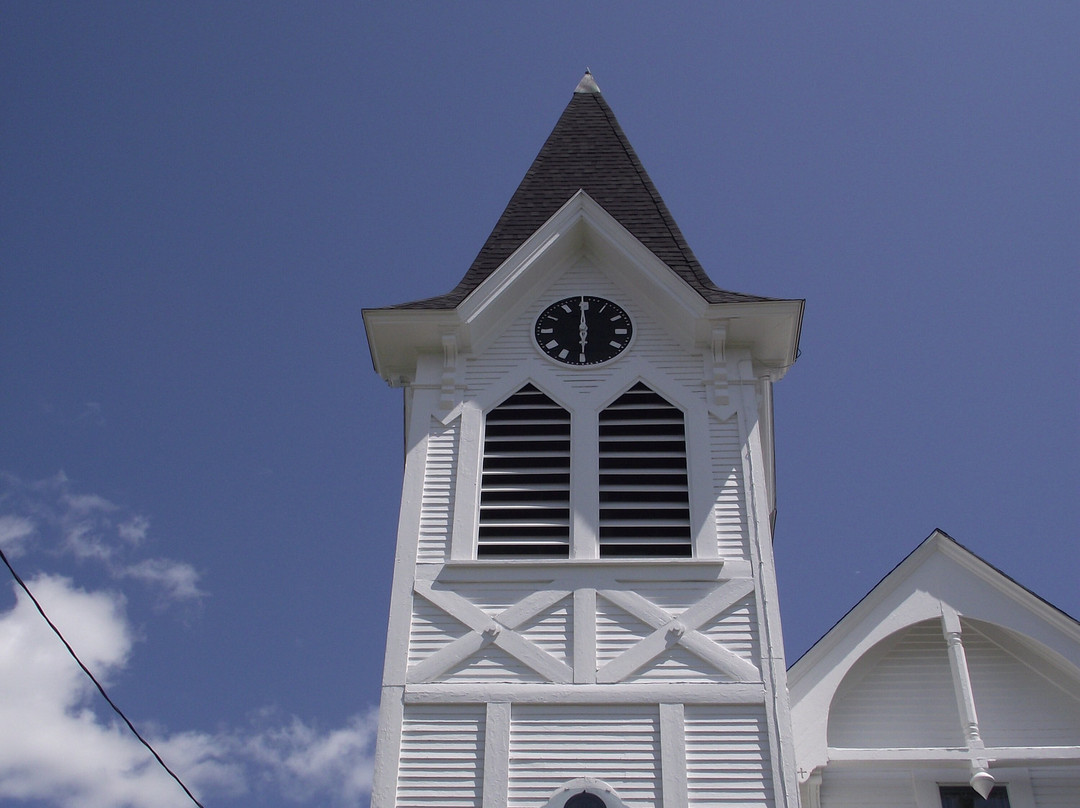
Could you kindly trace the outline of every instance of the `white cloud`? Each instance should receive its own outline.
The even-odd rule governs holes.
[[[21,516],[6,514],[0,516],[0,548],[9,556],[15,557],[22,553],[24,542],[34,534],[36,527],[31,519]]]
[[[0,547],[11,547],[20,555],[36,550],[42,553],[70,558],[82,563],[97,563],[111,578],[137,580],[153,589],[161,602],[190,602],[206,595],[198,586],[199,574],[190,564],[166,558],[137,558],[138,552],[145,549],[150,529],[150,520],[145,516],[131,511],[97,494],[78,492],[63,472],[42,480],[28,483],[11,474],[0,472]]]
[[[117,528],[118,535],[127,542],[133,545],[137,545],[144,541],[147,535],[149,528],[149,521],[146,517],[139,515],[135,515],[126,521],[119,524]]]
[[[15,607],[0,615],[0,679],[4,690],[0,705],[0,799],[38,800],[60,808],[171,808],[193,804],[143,747],[111,713],[99,714],[100,696],[23,593],[19,589]],[[160,730],[148,740],[203,804],[226,805],[231,797],[262,793],[320,805],[360,806],[370,788],[374,717],[371,713],[348,720],[344,727],[323,732],[295,718],[276,726],[169,733]],[[117,593],[84,591],[65,578],[40,575],[27,584],[96,677],[106,685],[126,665],[133,651],[133,633],[126,618],[124,598]]]
[[[123,577],[133,578],[157,586],[165,599],[178,601],[199,599],[207,594],[198,588],[199,573],[189,564],[162,558],[144,560],[124,568],[118,573]]]

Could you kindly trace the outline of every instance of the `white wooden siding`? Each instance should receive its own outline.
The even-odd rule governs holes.
[[[412,666],[429,656],[453,640],[466,634],[469,629],[462,623],[442,610],[420,597],[414,597],[408,654],[408,664]]]
[[[847,772],[825,771],[821,787],[821,808],[917,808],[911,773],[907,771],[891,771],[877,766],[873,772]]]
[[[715,806],[738,806],[742,808],[773,808],[774,799],[765,714],[763,707],[720,705],[686,705],[685,713],[686,762],[689,802],[690,808],[711,808]]]
[[[653,321],[642,307],[612,282],[586,258],[581,258],[543,292],[500,337],[497,341],[480,354],[466,357],[466,383],[471,394],[475,394],[517,372],[523,364],[535,360],[543,361],[532,344],[535,319],[543,309],[553,301],[583,293],[610,298],[625,308],[633,320],[635,332],[632,353],[648,360],[688,387],[704,395],[700,354],[689,353]],[[572,390],[587,393],[605,382],[622,369],[622,363],[617,362],[607,366],[583,368],[559,367],[551,363],[553,372]]]
[[[513,706],[511,723],[508,808],[535,808],[544,804],[553,792],[568,780],[580,777],[600,778],[610,784],[627,804],[633,806],[660,806],[660,771],[659,712],[657,707],[609,706]]]
[[[481,804],[484,748],[483,705],[447,706],[406,705],[402,727],[401,757],[398,778],[397,808],[475,808]]]
[[[572,605],[572,596],[568,596],[551,608],[542,613],[517,630],[522,635],[540,648],[566,664],[572,666],[573,632]]]
[[[836,693],[829,713],[828,744],[837,747],[871,748],[959,746],[964,743],[949,663],[940,621],[930,620],[905,629],[895,639],[885,640],[893,646],[881,657],[873,654],[863,658],[848,674]]]
[[[1029,768],[1030,783],[1037,808],[1076,808],[1080,803],[1080,765],[1069,767]]]
[[[989,746],[1025,746],[1080,745],[1080,706],[1075,697],[1054,686],[1050,680],[1033,667],[1002,648],[965,621],[963,637],[982,738]],[[1080,791],[1077,791],[1077,805],[1080,805]]]
[[[417,559],[418,563],[443,563],[446,559],[450,532],[453,522],[455,475],[460,427],[460,418],[448,425],[444,425],[433,419],[428,441],[421,506]]]
[[[755,665],[759,665],[759,622],[755,606],[754,594],[749,594],[701,628],[701,632],[714,641]]]
[[[719,556],[726,559],[749,559],[745,493],[742,463],[742,441],[739,431],[738,418],[734,416],[724,422],[710,416],[709,424],[712,470],[715,489],[715,501],[714,510]]]

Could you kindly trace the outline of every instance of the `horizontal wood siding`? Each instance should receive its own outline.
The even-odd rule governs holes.
[[[965,622],[963,636],[982,737],[985,743],[992,746],[1023,746],[1080,745],[1080,704],[1075,697],[1056,687],[1027,661],[1017,658]],[[1077,805],[1080,805],[1080,792],[1077,792]],[[1028,654],[1033,664],[1037,660]]]
[[[945,640],[938,620],[930,620],[903,630],[898,637],[884,640],[893,646],[880,659],[872,652],[852,668],[838,689],[830,710],[828,734],[829,746],[867,748],[956,746],[964,744]]]
[[[573,628],[571,595],[517,629],[520,634],[545,651],[566,664],[572,665]]]
[[[596,777],[609,783],[627,804],[633,806],[659,806],[660,777],[659,712],[657,707],[610,706],[605,708],[586,706],[515,706],[512,710],[509,777],[509,808],[536,808],[543,805],[555,790],[569,780],[580,777]]]
[[[586,258],[582,258],[545,290],[497,340],[479,355],[466,357],[466,382],[471,394],[501,383],[520,372],[522,364],[534,360],[544,361],[533,344],[533,329],[536,317],[550,302],[582,293],[609,298],[624,307],[633,319],[635,332],[633,353],[646,359],[692,389],[704,392],[700,354],[690,354],[662,329],[631,299]],[[560,367],[551,362],[551,370],[572,390],[587,394],[625,368],[624,363],[617,362],[607,366],[578,368]]]
[[[821,808],[917,808],[915,793],[910,772],[904,771],[890,771],[877,766],[872,773],[826,771],[823,776],[821,788]]]
[[[709,425],[712,469],[715,491],[714,513],[719,555],[723,558],[744,560],[749,558],[747,518],[742,459],[742,444],[737,417],[733,416],[724,422],[710,416]]]
[[[738,806],[742,808],[772,808],[774,801],[768,737],[764,707],[713,705],[686,705],[685,712],[686,762],[689,802],[690,808],[712,808],[716,806]]]
[[[1029,773],[1030,781],[1036,808],[1076,808],[1080,803],[1080,766],[1070,766],[1068,767],[1050,767],[1030,768]]]
[[[750,594],[740,600],[709,623],[702,627],[701,632],[714,641],[755,665],[759,665],[759,652],[758,619],[756,613],[754,595]]]
[[[434,653],[453,640],[468,632],[468,628],[459,621],[420,597],[414,597],[408,656],[409,666],[413,665]]]
[[[428,440],[421,508],[417,559],[418,563],[442,563],[446,560],[449,537],[453,521],[455,473],[460,426],[460,418],[447,425],[433,420]]]
[[[398,778],[397,808],[475,808],[481,804],[484,743],[484,706],[432,706],[406,705],[402,727],[401,757]]]

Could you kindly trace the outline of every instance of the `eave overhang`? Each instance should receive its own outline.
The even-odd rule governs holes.
[[[419,355],[443,352],[449,340],[458,352],[479,352],[540,294],[551,273],[576,255],[587,254],[600,265],[613,268],[611,278],[628,292],[648,300],[653,312],[688,348],[711,346],[720,333],[726,347],[748,347],[760,374],[778,380],[796,360],[804,304],[802,300],[758,298],[712,303],[660,260],[583,190],[577,193],[454,308],[387,307],[362,311],[374,368],[391,385],[407,383],[413,376]]]

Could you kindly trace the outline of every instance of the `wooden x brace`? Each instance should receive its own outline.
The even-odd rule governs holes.
[[[677,618],[636,592],[627,590],[597,590],[598,595],[633,615],[654,628],[653,632],[597,670],[597,683],[614,683],[622,681],[646,665],[674,644],[680,645],[738,682],[760,681],[760,672],[753,664],[708,638],[697,629],[753,591],[753,581],[749,579],[734,579],[720,586],[686,610]]]
[[[469,633],[453,641],[409,669],[406,680],[410,683],[431,682],[488,645],[493,644],[509,654],[551,682],[568,683],[573,682],[573,673],[570,667],[514,630],[572,593],[567,590],[543,590],[535,592],[502,612],[493,619],[481,609],[457,593],[433,587],[432,582],[417,580],[414,587],[416,593],[470,628]]]

